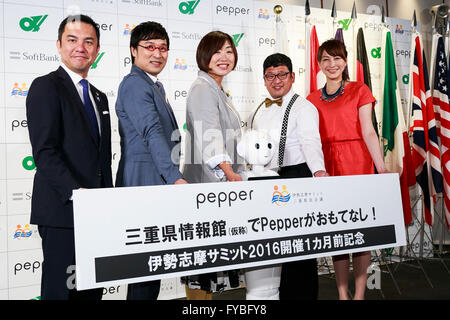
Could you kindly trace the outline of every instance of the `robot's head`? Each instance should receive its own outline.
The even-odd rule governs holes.
[[[276,149],[276,144],[267,132],[261,131],[252,130],[245,133],[240,141],[237,146],[237,151],[240,156],[245,159],[247,163],[254,165],[265,165],[269,163],[275,153]]]

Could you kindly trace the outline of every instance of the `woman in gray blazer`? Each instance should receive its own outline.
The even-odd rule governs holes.
[[[238,174],[245,171],[244,160],[237,154],[236,147],[241,137],[241,122],[239,114],[222,86],[222,79],[235,68],[238,56],[236,48],[231,38],[228,34],[218,31],[214,31],[205,35],[200,42],[197,49],[196,57],[199,70],[198,77],[191,86],[187,100],[186,123],[187,127],[186,136],[185,161],[183,175],[189,183],[200,183],[230,181],[241,181],[242,177]],[[205,274],[183,278],[187,284],[186,292],[188,299],[211,299],[211,292],[223,290],[225,283],[230,283],[230,287],[239,286],[239,276],[237,271],[227,271],[229,272]],[[227,275],[230,281],[217,281]]]

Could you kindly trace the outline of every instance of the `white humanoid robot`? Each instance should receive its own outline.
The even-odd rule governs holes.
[[[276,172],[265,168],[265,165],[269,164],[276,150],[276,143],[270,137],[267,132],[251,130],[244,134],[237,146],[237,152],[243,158],[252,166],[252,169],[246,172],[247,177],[279,176]],[[246,296],[246,300],[279,300],[279,288],[281,276],[281,264],[275,265],[259,267],[249,268],[245,270]]]

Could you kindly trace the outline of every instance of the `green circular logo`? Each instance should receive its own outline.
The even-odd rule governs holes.
[[[22,165],[25,170],[29,170],[30,171],[35,169],[36,168],[34,160],[32,156],[28,156],[24,158],[22,162]]]
[[[402,79],[403,83],[405,84],[409,84],[409,74],[407,74],[403,76]]]

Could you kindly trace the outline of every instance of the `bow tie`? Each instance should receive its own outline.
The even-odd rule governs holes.
[[[276,104],[281,107],[282,103],[282,98],[279,98],[275,100],[272,100],[268,98],[267,99],[266,97],[265,102],[266,107],[270,107],[271,105],[275,103]]]

